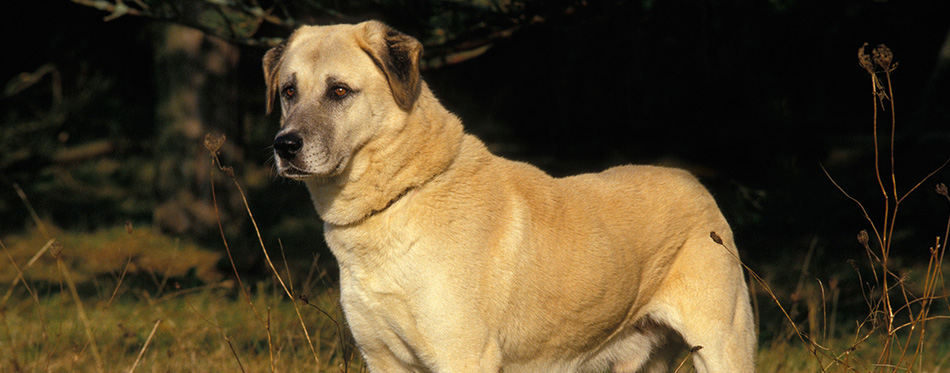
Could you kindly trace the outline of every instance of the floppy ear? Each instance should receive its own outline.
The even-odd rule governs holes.
[[[412,108],[421,91],[421,82],[419,64],[423,49],[422,44],[414,38],[398,31],[378,21],[369,21],[364,23],[365,39],[361,45],[386,76],[395,100],[401,109],[408,111]]]
[[[283,55],[284,49],[287,45],[287,41],[284,41],[267,51],[263,59],[263,66],[265,81],[267,88],[266,113],[269,114],[272,112],[273,105],[276,100],[279,89],[277,76],[279,68]]]

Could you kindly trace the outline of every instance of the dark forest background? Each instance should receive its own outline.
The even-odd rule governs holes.
[[[820,169],[822,164],[843,188],[865,203],[874,218],[884,213],[873,169],[872,99],[869,75],[858,64],[856,53],[863,44],[890,46],[899,65],[893,76],[896,111],[896,171],[899,191],[906,191],[950,156],[950,1],[687,0],[502,2],[390,1],[327,2],[322,7],[268,8],[294,22],[267,23],[245,34],[224,31],[190,8],[154,15],[117,14],[87,6],[114,2],[23,1],[3,12],[4,62],[0,75],[4,90],[0,105],[0,235],[20,234],[36,225],[18,187],[43,221],[65,230],[90,231],[132,222],[216,251],[223,249],[211,200],[211,160],[203,145],[204,133],[226,134],[223,162],[234,169],[268,246],[279,241],[291,258],[331,258],[318,236],[321,226],[302,184],[277,179],[272,168],[272,141],[278,117],[265,115],[261,59],[268,45],[288,35],[294,23],[352,22],[375,17],[417,37],[426,44],[427,69],[422,74],[439,98],[499,155],[532,163],[555,176],[596,171],[625,162],[681,166],[697,174],[713,192],[734,227],[744,260],[774,277],[810,259],[815,276],[848,268],[844,260],[866,256],[854,234],[869,227],[859,208],[839,192]],[[935,182],[950,182],[950,170],[941,170],[902,204],[895,253],[908,263],[927,260],[935,236],[944,234],[948,205],[933,190]],[[264,271],[260,251],[239,195],[229,180],[218,172],[215,186],[225,230],[243,272]],[[152,11],[175,1],[145,1]],[[177,24],[203,27],[204,33]]]

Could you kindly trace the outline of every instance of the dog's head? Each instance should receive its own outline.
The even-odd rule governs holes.
[[[415,104],[421,89],[419,61],[423,48],[418,41],[379,22],[371,21],[355,25],[307,26],[299,29],[285,42],[268,51],[262,61],[267,85],[267,112],[271,112],[275,102],[279,101],[281,108],[281,128],[274,141],[277,168],[281,176],[301,180],[317,177],[328,178],[341,174],[349,165],[352,155],[381,131],[398,126]]]

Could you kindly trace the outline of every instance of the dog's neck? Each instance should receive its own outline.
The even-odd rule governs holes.
[[[326,224],[341,226],[357,224],[368,218],[385,210],[413,189],[419,187],[447,169],[459,152],[464,133],[460,120],[441,106],[428,88],[423,85],[423,91],[408,117],[401,134],[393,141],[386,143],[370,141],[355,152],[350,165],[345,172],[329,180],[312,180],[306,182],[318,214]]]

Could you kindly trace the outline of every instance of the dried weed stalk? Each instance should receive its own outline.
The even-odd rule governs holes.
[[[835,187],[847,198],[856,203],[870,226],[870,230],[861,230],[856,238],[865,251],[873,274],[875,286],[866,289],[862,284],[862,290],[869,307],[869,316],[858,324],[850,347],[837,354],[838,361],[844,361],[844,368],[852,369],[851,353],[873,336],[880,337],[882,344],[876,361],[870,365],[874,370],[883,371],[913,370],[922,363],[925,340],[925,326],[928,321],[949,317],[930,315],[930,309],[935,300],[946,299],[946,295],[936,295],[937,284],[943,284],[942,267],[943,255],[946,250],[946,242],[941,243],[939,236],[934,246],[929,249],[930,256],[922,294],[913,294],[906,285],[906,276],[896,272],[891,259],[894,233],[900,206],[905,199],[949,163],[949,159],[902,194],[899,191],[895,166],[895,145],[896,118],[891,74],[898,66],[890,49],[882,44],[874,48],[869,56],[866,42],[857,52],[859,65],[869,74],[872,98],[872,136],[874,143],[874,168],[877,185],[881,192],[883,203],[883,215],[877,219],[873,218],[863,203],[845,191],[822,165],[822,169]],[[881,112],[889,112],[890,121],[889,146],[887,150],[890,168],[887,173],[882,172],[879,122]],[[946,187],[942,184],[937,184],[937,192],[946,196]],[[945,236],[950,232],[950,219]]]
[[[260,246],[267,262],[275,277],[294,307],[303,332],[314,359],[316,366],[320,366],[320,360],[300,311],[297,299],[292,288],[292,282],[289,288],[273,263],[266,248],[242,187],[235,177],[232,168],[222,165],[218,157],[219,151],[225,140],[225,136],[214,136],[208,133],[205,138],[204,145],[210,153],[212,164],[231,179],[240,195],[256,234]],[[271,355],[272,370],[276,370],[270,325],[255,307],[246,288],[241,279],[233,260],[222,225],[218,211],[213,175],[211,175],[211,188],[216,218],[225,248],[239,285],[248,303],[267,331],[269,351]],[[344,363],[344,370],[348,365]]]

